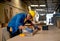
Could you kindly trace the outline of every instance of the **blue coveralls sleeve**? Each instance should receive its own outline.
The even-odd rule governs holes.
[[[21,22],[21,18],[23,17],[19,16],[18,16],[16,20],[16,27],[21,26],[19,25],[23,25]]]

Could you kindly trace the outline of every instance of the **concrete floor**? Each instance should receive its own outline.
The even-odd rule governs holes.
[[[38,35],[35,35],[36,39],[39,41],[60,41],[60,29],[59,29],[55,27],[51,26],[48,31],[40,31],[36,34]]]
[[[53,26],[49,26],[49,30],[45,31],[39,31],[35,36],[31,36],[24,38],[26,37],[22,38],[18,38],[21,36],[18,36],[8,40],[9,41],[60,41],[60,29],[56,28],[58,27]]]

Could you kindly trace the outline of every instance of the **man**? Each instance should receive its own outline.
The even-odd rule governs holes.
[[[13,37],[17,35],[22,33],[22,29],[24,29],[24,26],[26,22],[31,23],[32,26],[33,24],[30,20],[32,17],[30,14],[20,13],[18,14],[17,14],[12,18],[8,24],[7,28],[7,32],[8,30],[10,34],[10,37]],[[25,18],[26,20],[24,23]],[[12,27],[12,32],[11,30]]]

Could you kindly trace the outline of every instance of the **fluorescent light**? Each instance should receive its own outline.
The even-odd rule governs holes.
[[[31,7],[38,7],[38,5],[31,5]]]
[[[45,11],[45,9],[36,9],[36,11]]]
[[[45,7],[47,5],[40,5],[41,7]]]
[[[44,16],[46,14],[41,14],[39,15]]]

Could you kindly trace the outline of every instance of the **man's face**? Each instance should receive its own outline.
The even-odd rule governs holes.
[[[27,14],[27,18],[25,19],[30,20],[32,18],[30,14]]]

